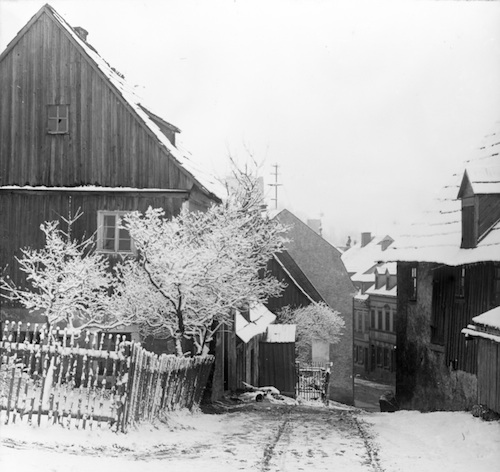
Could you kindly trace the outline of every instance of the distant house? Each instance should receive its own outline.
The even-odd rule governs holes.
[[[268,268],[274,276],[286,282],[287,286],[281,297],[268,300],[267,306],[274,314],[287,305],[294,308],[322,301],[341,314],[344,319],[346,327],[339,343],[325,346],[319,345],[313,346],[313,361],[333,362],[329,396],[333,400],[353,405],[352,327],[352,298],[355,293],[355,289],[341,259],[341,253],[305,223],[287,210],[283,210],[274,217],[291,228],[287,235],[290,239],[285,252],[275,255]]]
[[[361,241],[353,244],[343,253],[342,258],[354,284],[359,289],[353,301],[354,331],[354,372],[362,377],[391,384],[395,383],[395,364],[397,305],[397,267],[395,263],[381,263],[386,250],[394,242],[393,238],[387,235],[380,237],[373,236],[368,232],[361,234]]]
[[[496,133],[486,138],[486,142],[475,157],[463,165],[444,188],[430,211],[387,251],[387,260],[398,260],[397,389],[398,402],[404,407],[426,410],[437,409],[461,409],[469,407],[478,401],[477,392],[478,373],[483,367],[483,362],[478,356],[478,344],[480,336],[465,336],[461,330],[478,320],[478,316],[500,305],[500,135]],[[498,371],[490,373],[498,379]]]
[[[109,65],[88,42],[84,28],[70,26],[50,5],[44,5],[28,22],[0,55],[0,222],[0,266],[18,285],[25,282],[14,260],[22,247],[40,248],[43,244],[43,235],[39,228],[41,223],[74,214],[79,208],[84,212],[73,228],[73,237],[96,234],[98,250],[112,258],[133,254],[133,246],[129,234],[118,227],[120,215],[133,210],[145,211],[149,206],[163,208],[168,218],[178,213],[182,206],[200,210],[206,209],[211,203],[220,201],[214,182],[176,147],[176,139],[179,129],[153,113],[140,102],[122,75]],[[2,317],[25,319],[27,313],[0,298]]]

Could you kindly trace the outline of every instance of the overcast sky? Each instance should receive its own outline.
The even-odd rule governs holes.
[[[110,64],[123,73],[151,109],[181,129],[181,143],[208,169],[221,176],[227,173],[229,153],[243,164],[249,151],[262,166],[261,172],[266,184],[274,183],[273,164],[279,165],[279,208],[286,207],[302,219],[321,217],[326,238],[341,245],[349,235],[358,240],[360,231],[397,235],[423,208],[461,162],[472,153],[500,119],[500,4],[496,2],[363,2],[243,0],[77,0],[53,0],[49,2],[72,26],[82,26],[89,31],[88,40]],[[0,0],[0,51],[4,47],[47,0]]]

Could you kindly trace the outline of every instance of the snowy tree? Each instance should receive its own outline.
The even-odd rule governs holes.
[[[232,190],[223,204],[210,207],[206,212],[190,212],[185,209],[171,220],[167,220],[163,210],[150,208],[144,214],[132,213],[123,217],[123,225],[130,233],[138,253],[137,260],[128,260],[116,267],[120,283],[117,290],[117,309],[126,321],[137,323],[143,333],[163,338],[171,336],[175,339],[177,355],[183,355],[182,338],[189,338],[195,343],[197,355],[203,353],[218,327],[223,324],[231,325],[234,310],[264,302],[270,297],[278,297],[282,290],[282,284],[265,270],[267,262],[275,252],[281,251],[285,242],[285,227],[268,217],[262,210],[263,198],[257,187],[256,178],[242,172],[237,175],[239,185]]]
[[[109,295],[112,285],[112,275],[108,269],[107,260],[93,250],[94,241],[91,237],[79,242],[71,238],[71,226],[82,213],[78,213],[72,220],[65,220],[68,224],[68,231],[64,232],[57,221],[46,222],[39,227],[45,236],[45,245],[40,249],[26,248],[21,250],[22,256],[16,259],[20,269],[26,275],[26,283],[24,287],[17,286],[8,276],[0,278],[0,289],[1,296],[19,304],[31,311],[42,310],[50,325],[63,322],[69,327],[85,328],[95,326],[109,326],[114,320],[109,319]]]
[[[311,359],[311,349],[313,341],[320,341],[330,343],[337,343],[345,327],[345,323],[339,312],[335,311],[323,302],[318,303],[312,303],[306,306],[293,309],[289,307],[284,307],[277,315],[277,323],[284,324],[296,324],[296,349],[297,359],[302,362],[309,362]]]

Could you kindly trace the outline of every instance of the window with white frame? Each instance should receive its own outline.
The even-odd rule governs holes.
[[[69,132],[69,105],[65,104],[55,104],[53,105],[48,105],[47,110],[47,132],[50,134],[65,134]]]
[[[133,242],[129,233],[126,229],[120,227],[121,219],[122,216],[128,213],[123,211],[98,211],[98,250],[102,252],[111,253],[130,253],[134,252]]]

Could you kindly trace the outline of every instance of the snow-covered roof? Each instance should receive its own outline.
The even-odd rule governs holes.
[[[273,324],[268,326],[267,331],[266,342],[281,343],[288,343],[295,342],[296,338],[296,325],[290,324]]]
[[[373,271],[368,272],[370,273],[357,273],[352,276],[351,279],[353,282],[368,283],[373,283],[375,280],[375,276]]]
[[[498,165],[489,167],[485,166],[467,167],[465,171],[475,194],[500,194],[500,164]]]
[[[393,239],[385,235],[381,237],[373,236],[370,242],[364,246],[359,242],[355,243],[340,256],[349,273],[365,273],[383,259],[383,255],[388,249],[386,251],[382,251],[382,242],[387,240],[388,238]]]
[[[144,109],[144,107],[150,110],[149,106],[145,106],[135,92],[134,87],[127,83],[122,75],[118,73],[98,54],[96,50],[85,41],[83,41],[76,31],[48,4],[41,8],[48,9],[55,19],[81,48],[104,75],[147,128],[156,138],[160,145],[164,147],[171,156],[187,171],[191,174],[200,185],[200,187],[220,198],[224,193],[224,189],[221,183],[213,176],[201,167],[196,161],[173,145],[167,137],[153,121],[150,116]]]
[[[389,263],[384,263],[378,264],[376,268],[375,266],[375,271],[379,274],[386,274],[387,272],[391,275],[397,275],[397,263],[393,262],[387,262]]]
[[[250,309],[249,315],[250,321],[248,321],[238,312],[236,313],[235,320],[235,330],[236,334],[243,342],[247,343],[255,336],[265,332],[268,326],[275,321],[276,316],[271,312],[262,304],[259,304]]]
[[[379,288],[375,288],[375,284],[364,292],[368,295],[379,295],[389,297],[397,297],[397,286],[392,287],[391,289],[387,290],[387,286],[385,284]]]
[[[24,186],[9,185],[5,186],[0,186],[0,190],[11,191],[28,191],[51,192],[55,191],[60,192],[80,192],[97,193],[101,192],[126,193],[167,193],[171,194],[180,193],[189,193],[188,191],[179,189],[147,188],[125,187],[117,187],[97,186],[93,185],[69,187],[61,186],[62,187],[54,186]]]
[[[472,317],[472,321],[477,324],[493,328],[500,331],[500,306],[499,306],[473,318]]]
[[[462,164],[453,175],[449,183],[445,185],[435,200],[433,206],[427,211],[393,244],[384,252],[384,261],[410,261],[432,262],[455,266],[487,261],[500,261],[500,220],[492,228],[478,243],[476,248],[469,249],[461,248],[462,227],[461,218],[461,201],[457,198],[464,174],[466,170],[473,180],[473,189],[479,193],[494,191],[498,188],[498,182],[494,182],[499,175],[498,171],[500,164],[500,131],[486,137],[484,146],[479,149],[476,156]]]

